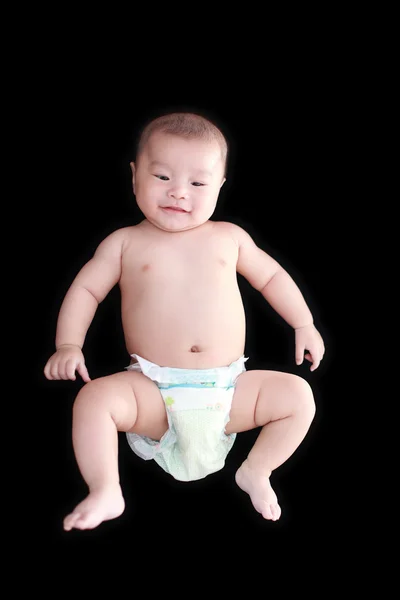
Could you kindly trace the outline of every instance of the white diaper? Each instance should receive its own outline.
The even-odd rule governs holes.
[[[163,469],[178,480],[187,481],[200,479],[223,468],[226,457],[236,439],[236,434],[225,435],[225,427],[228,421],[237,377],[245,370],[245,363],[248,359],[243,356],[228,366],[197,370],[161,367],[133,353],[137,362],[125,368],[129,370],[136,370],[141,372],[157,384],[165,403],[169,428],[159,441],[133,433],[126,433],[130,447],[137,455],[146,460],[154,459]]]

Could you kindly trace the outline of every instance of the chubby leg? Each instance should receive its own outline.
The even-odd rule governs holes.
[[[236,483],[249,494],[255,509],[267,519],[275,520],[279,519],[281,512],[277,499],[269,480],[272,471],[288,459],[298,447],[308,431],[315,413],[315,407],[312,390],[305,380],[297,376],[285,373],[268,371],[249,371],[239,376],[233,399],[230,420],[226,428],[226,433],[240,432],[262,426],[261,432],[248,456],[236,473]]]
[[[119,482],[118,459],[118,431],[134,432],[159,440],[168,428],[164,402],[156,384],[140,373],[126,371],[94,380],[85,385],[80,391],[75,401],[73,412],[73,443],[75,455],[81,473],[89,488],[89,495],[64,520],[64,529],[91,529],[97,526],[103,521],[118,517],[124,510],[125,505]]]

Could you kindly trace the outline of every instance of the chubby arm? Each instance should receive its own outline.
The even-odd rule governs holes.
[[[239,252],[237,266],[237,271],[246,278],[253,287],[260,292],[276,312],[290,325],[295,329],[307,326],[313,323],[313,317],[298,287],[288,273],[271,257],[257,246],[249,234],[239,227],[233,226],[238,245]]]
[[[295,358],[297,364],[301,364],[305,358],[312,363],[311,371],[317,369],[323,357],[325,349],[322,337],[314,326],[312,313],[308,307],[300,290],[288,273],[271,257],[256,245],[249,234],[236,225],[232,225],[232,232],[238,244],[238,251],[237,272],[244,276],[255,289],[259,291],[272,307],[295,331]],[[307,349],[308,353],[304,354]]]
[[[122,250],[126,233],[122,228],[108,236],[98,247],[92,259],[87,262],[77,275],[70,287],[62,303],[57,321],[56,342],[56,349],[66,345],[73,345],[83,347],[86,334],[99,304],[120,279]]]
[[[99,304],[106,296],[113,286],[119,281],[121,273],[121,259],[126,230],[121,229],[108,236],[98,247],[92,259],[86,263],[75,278],[66,295],[61,306],[57,322],[56,341],[56,352],[50,357],[45,366],[44,371],[45,377],[50,380],[70,379],[76,380],[76,370],[85,382],[90,381],[82,350],[87,331],[92,321]]]

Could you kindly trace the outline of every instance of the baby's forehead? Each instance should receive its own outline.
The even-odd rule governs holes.
[[[168,156],[181,155],[189,159],[191,155],[197,160],[205,159],[213,162],[217,162],[221,159],[224,164],[225,161],[224,152],[218,140],[214,138],[210,139],[205,139],[199,136],[185,136],[157,131],[151,134],[142,149],[141,153],[145,154],[148,161],[152,161],[156,160],[161,156],[165,160]]]
[[[184,146],[188,145],[199,146],[199,145],[211,151],[221,147],[217,139],[213,138],[208,139],[197,135],[190,135],[186,136],[178,134],[160,131],[156,131],[151,133],[147,141],[146,146],[147,148],[152,149],[162,146],[172,146],[175,142],[179,144],[180,143]]]

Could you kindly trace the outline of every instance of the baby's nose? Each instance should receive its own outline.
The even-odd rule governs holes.
[[[184,199],[188,197],[188,191],[186,187],[181,186],[179,187],[174,187],[170,189],[168,194],[171,198],[178,199]]]

